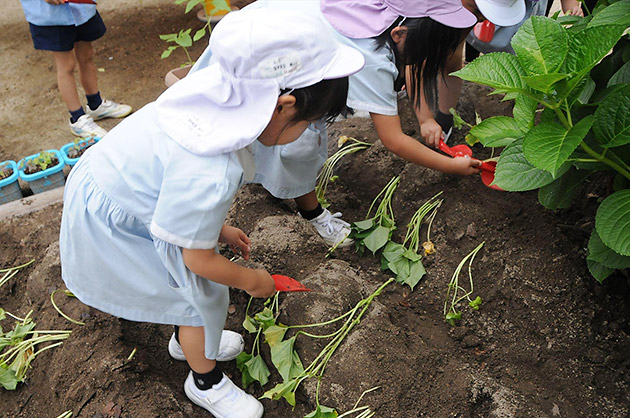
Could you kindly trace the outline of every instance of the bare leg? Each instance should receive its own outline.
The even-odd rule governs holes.
[[[180,326],[179,331],[179,341],[187,361],[191,369],[198,374],[208,373],[216,367],[216,360],[210,360],[205,357],[205,348],[204,327],[198,327]]]
[[[298,208],[303,211],[308,211],[313,210],[318,207],[319,202],[318,202],[316,193],[313,189],[313,191],[306,194],[302,196],[295,198],[294,200]]]
[[[87,96],[99,92],[97,80],[97,71],[96,66],[93,60],[94,56],[94,51],[91,42],[76,42],[74,47],[76,59],[78,64],[81,84]]]
[[[439,111],[445,114],[449,114],[449,109],[456,107],[461,91],[463,83],[463,80],[458,77],[447,75],[464,67],[463,66],[463,50],[465,42],[464,40],[457,48],[455,52],[448,58],[444,71],[445,77],[438,77],[439,107]]]
[[[63,100],[70,112],[81,108],[81,103],[79,99],[74,77],[75,59],[72,51],[53,51],[53,55],[57,73],[57,81],[59,90]]]

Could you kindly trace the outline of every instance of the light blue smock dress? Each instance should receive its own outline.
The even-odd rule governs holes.
[[[512,38],[527,19],[534,15],[540,15],[544,16],[546,11],[547,0],[525,0],[526,11],[525,16],[518,24],[511,26],[495,26],[495,32],[492,40],[487,43],[480,41],[471,29],[465,41],[480,52],[484,53],[497,52],[506,52],[514,54],[514,51],[511,45]]]
[[[363,69],[349,78],[349,88],[347,105],[366,117],[366,112],[388,115],[398,115],[397,96],[394,85],[399,73],[395,63],[394,53],[388,45],[375,51],[375,42],[372,38],[362,39],[349,38],[339,33],[330,25],[321,11],[319,0],[280,1],[276,0],[259,0],[247,6],[247,8],[272,8],[299,11],[312,16],[320,16],[339,42],[359,50],[364,55],[366,62]],[[328,155],[326,125],[324,121],[319,121],[310,125],[306,131],[295,141],[286,145],[266,147],[258,143],[252,144],[257,169],[253,182],[260,184],[274,196],[283,199],[295,198],[313,191],[316,185],[316,178]],[[191,70],[193,72],[206,67],[212,62],[212,52],[207,47]]]
[[[228,287],[198,276],[185,267],[181,249],[216,249],[218,238],[234,196],[243,181],[243,167],[235,153],[206,157],[193,154],[180,146],[160,129],[156,120],[155,104],[151,103],[124,120],[85,153],[71,172],[66,184],[60,238],[62,277],[68,289],[87,305],[127,320],[186,326],[203,326],[205,331],[205,354],[208,359],[215,359],[226,318],[229,301]]]

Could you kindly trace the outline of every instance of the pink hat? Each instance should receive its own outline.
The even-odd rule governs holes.
[[[461,0],[321,0],[321,8],[323,13],[332,26],[340,33],[351,38],[368,38],[379,35],[392,25],[399,16],[410,18],[428,17],[447,26],[455,28],[465,28],[472,27],[477,21],[476,16],[462,6]]]

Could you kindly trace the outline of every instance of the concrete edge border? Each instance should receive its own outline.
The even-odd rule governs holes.
[[[48,191],[10,202],[0,205],[0,221],[8,220],[14,217],[20,217],[40,210],[53,204],[63,201],[63,197],[64,187],[59,187]]]

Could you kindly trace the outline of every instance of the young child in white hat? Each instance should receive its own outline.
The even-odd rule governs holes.
[[[268,146],[290,143],[302,134],[311,120],[336,117],[345,107],[349,75],[361,69],[365,61],[359,52],[335,41],[317,19],[298,19],[290,12],[247,10],[228,14],[214,29],[210,42],[215,53],[212,64],[174,85],[162,95],[114,128],[105,138],[86,152],[72,171],[66,185],[60,237],[61,274],[69,290],[87,305],[127,320],[177,325],[179,333],[169,342],[169,351],[175,358],[187,360],[191,370],[183,386],[187,397],[219,418],[255,418],[263,416],[263,404],[233,384],[217,367],[215,362],[234,359],[243,348],[240,335],[224,330],[229,300],[228,287],[240,288],[255,297],[266,297],[275,293],[274,281],[267,271],[244,268],[219,255],[217,242],[225,242],[248,259],[251,241],[240,229],[223,224],[237,189],[256,172],[248,147],[255,142]]]
[[[460,0],[435,1],[431,0],[311,0],[289,1],[259,0],[246,7],[274,10],[295,10],[301,12],[301,16],[317,16],[335,38],[344,44],[360,50],[366,58],[366,65],[361,71],[351,76],[347,105],[355,111],[370,115],[380,139],[388,149],[408,161],[447,173],[469,175],[477,173],[480,161],[467,158],[452,159],[429,148],[403,132],[398,114],[398,91],[402,85],[405,63],[411,74],[407,85],[410,96],[417,97],[422,89],[432,93],[436,84],[436,75],[443,67],[446,59],[455,49],[478,19],[463,7]],[[315,123],[296,142],[280,147],[267,148],[256,145],[254,151],[258,170],[254,180],[276,197],[284,199],[294,198],[301,215],[312,223],[327,244],[342,247],[352,245],[353,241],[346,238],[350,231],[349,224],[341,219],[341,213],[332,213],[319,205],[315,193],[316,177],[327,156],[327,138],[324,123]],[[212,59],[214,51],[211,44],[198,60],[191,72],[204,68]],[[424,76],[419,69],[425,67]]]

